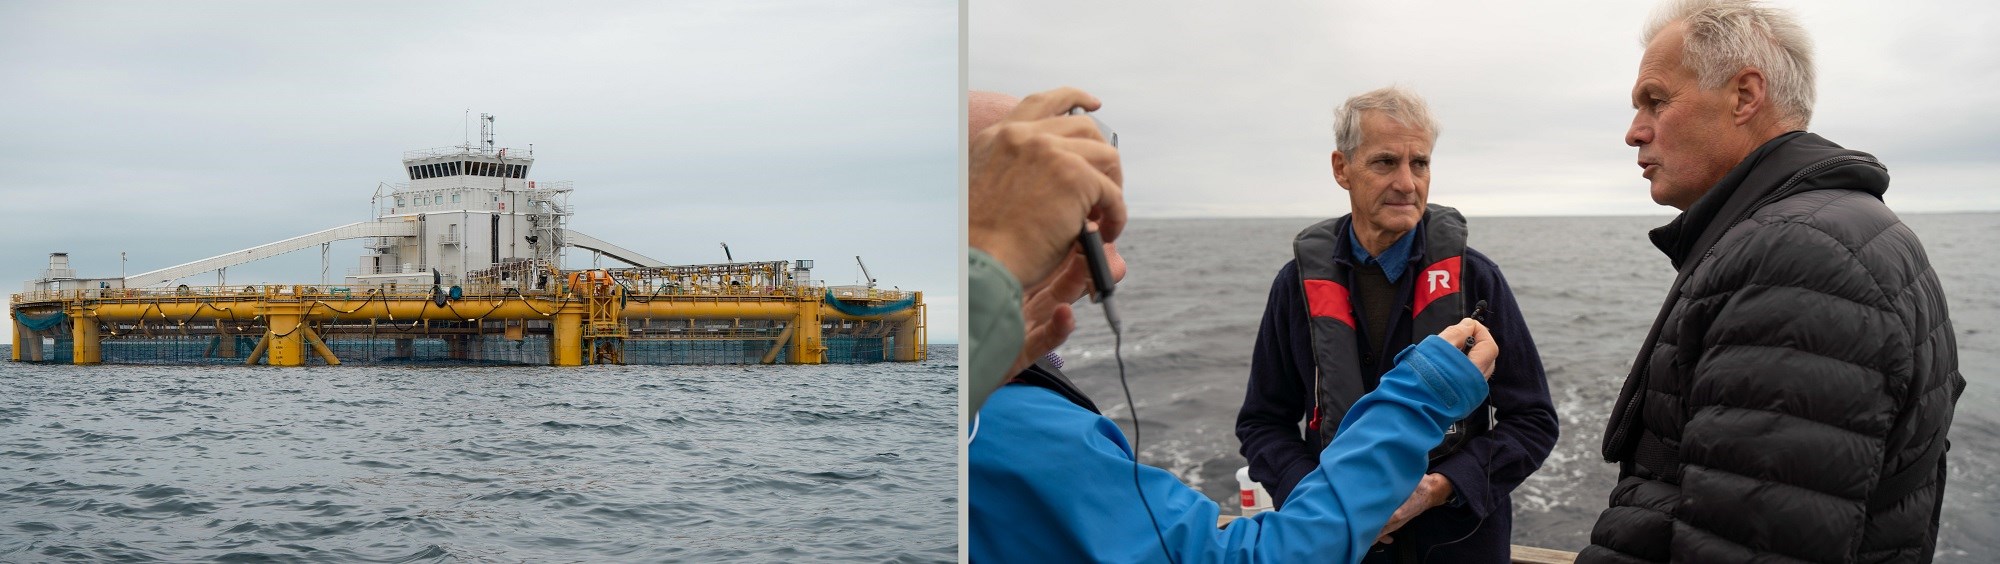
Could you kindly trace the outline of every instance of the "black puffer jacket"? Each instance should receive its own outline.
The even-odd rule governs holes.
[[[1622,463],[1620,478],[1578,562],[1928,562],[1932,557],[1944,484],[1943,442],[1965,382],[1958,372],[1955,341],[1941,287],[1916,236],[1879,199],[1889,183],[1886,171],[1871,155],[1842,148],[1812,133],[1796,132],[1777,137],[1752,153],[1688,211],[1651,235],[1680,273],[1614,408],[1604,444],[1606,459]]]

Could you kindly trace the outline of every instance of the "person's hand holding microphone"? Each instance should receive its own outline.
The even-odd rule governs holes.
[[[1472,318],[1468,317],[1440,332],[1439,336],[1448,342],[1461,346],[1470,361],[1479,369],[1483,376],[1490,379],[1499,353],[1499,349],[1490,332],[1483,324]],[[1469,339],[1470,347],[1463,346]]]
[[[1023,287],[1037,287],[1060,265],[1077,242],[1079,226],[1092,221],[1105,242],[1114,241],[1126,223],[1118,150],[1106,141],[1092,117],[1068,114],[1073,107],[1093,111],[1101,105],[1095,97],[1070,87],[1029,95],[1002,122],[979,133],[972,140],[968,202],[969,243],[1005,265]]]

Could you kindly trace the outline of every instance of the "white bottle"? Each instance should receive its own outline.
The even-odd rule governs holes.
[[[1239,483],[1239,500],[1242,516],[1247,517],[1263,512],[1272,510],[1272,501],[1270,495],[1260,483],[1251,480],[1249,476],[1249,468],[1246,466],[1239,469],[1236,473],[1236,478]]]

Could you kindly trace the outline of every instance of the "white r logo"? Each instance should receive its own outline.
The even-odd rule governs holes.
[[[1430,288],[1429,292],[1433,293],[1437,292],[1440,286],[1450,289],[1450,276],[1448,271],[1442,270],[1432,270],[1427,272],[1429,279]]]

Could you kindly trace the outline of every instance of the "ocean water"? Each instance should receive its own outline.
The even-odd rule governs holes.
[[[691,366],[319,368],[115,366],[77,367],[0,362],[0,561],[284,561],[401,562],[801,561],[922,562],[955,560],[957,553],[957,347],[933,346],[925,362],[812,366]]]
[[[1572,551],[1581,549],[1615,482],[1616,469],[1597,454],[1607,415],[1674,273],[1666,260],[1646,239],[1646,231],[1668,221],[1666,217],[1597,217],[1589,218],[1470,218],[1471,245],[1495,259],[1515,291],[1546,368],[1563,435],[1540,471],[1515,491],[1514,543]],[[1243,398],[1250,354],[1274,275],[1291,256],[1291,237],[1316,219],[1134,220],[1118,243],[1130,269],[1119,289],[1120,311],[1126,324],[1123,354],[1143,431],[1142,460],[1171,470],[1232,512],[1236,506],[1235,470],[1244,465],[1233,423]],[[1939,562],[1986,562],[2000,551],[2000,379],[2000,244],[2000,214],[1907,215],[1903,219],[1922,239],[1947,295],[1958,339],[1961,370],[1968,382],[1950,433],[1949,476],[1937,557]],[[1119,389],[1108,330],[1095,307],[1080,307],[1078,332],[1060,351],[1075,382],[1130,433],[1127,406]]]

